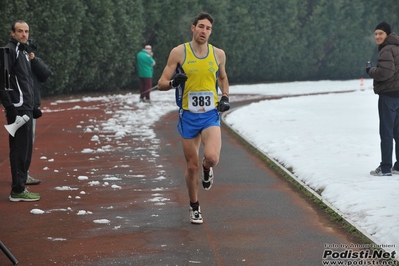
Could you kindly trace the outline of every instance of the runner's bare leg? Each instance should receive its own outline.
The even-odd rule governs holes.
[[[198,177],[199,161],[198,159],[201,140],[201,135],[199,135],[193,139],[186,139],[182,138],[182,142],[183,150],[186,161],[186,171],[185,175],[186,185],[188,189],[189,198],[192,203],[198,202],[198,186],[199,182]]]
[[[219,161],[222,142],[221,144],[221,130],[219,126],[211,126],[202,131],[201,136],[202,136],[201,140],[203,145],[204,145],[204,158],[205,156],[204,166],[207,168],[216,166]],[[200,161],[202,162],[202,158]]]

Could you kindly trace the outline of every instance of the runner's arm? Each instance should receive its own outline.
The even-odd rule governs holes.
[[[177,67],[180,63],[182,60],[182,56],[184,56],[183,46],[181,45],[172,49],[170,53],[168,58],[167,63],[160,78],[158,82],[158,89],[162,91],[166,91],[171,89],[170,81],[174,74]]]
[[[226,59],[225,53],[223,50],[219,49],[216,50],[219,63],[219,68],[218,85],[221,90],[223,96],[229,97],[229,84],[227,74],[225,69]]]

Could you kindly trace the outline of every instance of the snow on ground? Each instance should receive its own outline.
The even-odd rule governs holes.
[[[235,110],[228,114],[225,118],[226,123],[266,155],[292,171],[296,178],[313,190],[319,192],[322,198],[340,212],[348,220],[370,235],[375,242],[389,247],[384,248],[389,251],[395,250],[399,245],[399,209],[396,205],[399,200],[399,175],[390,177],[374,177],[368,174],[380,164],[377,103],[378,97],[372,90],[372,80],[363,80],[338,81],[293,82],[287,83],[231,86],[230,90],[232,107],[238,101],[254,99],[253,103]],[[139,103],[137,94],[86,97],[72,100],[77,105],[72,109],[80,109],[79,102],[100,101],[120,106],[115,110],[104,110],[112,117],[105,121],[93,121],[93,125],[86,127],[85,132],[97,134],[91,140],[100,143],[106,143],[112,132],[112,138],[121,139],[128,136],[142,140],[152,140],[156,148],[157,141],[155,132],[151,129],[152,125],[168,112],[177,111],[174,101],[174,91],[163,92],[153,91],[151,95],[153,104]],[[163,187],[153,190],[159,192],[146,201],[153,204],[161,205],[170,200],[162,196]],[[112,152],[115,147],[105,145],[96,150],[85,148],[81,153],[91,153]],[[50,112],[66,111],[60,107],[64,101],[56,101],[45,111]],[[266,96],[285,96],[280,99],[255,101]],[[149,151],[154,159],[158,156],[155,148]],[[98,219],[94,223],[109,223],[108,219]],[[160,169],[158,180],[164,179],[164,172]],[[91,213],[80,209],[76,214],[81,215]],[[74,190],[69,187],[57,187],[58,190]],[[87,180],[92,185],[100,185],[100,182]],[[35,214],[46,213],[35,209],[31,212]],[[130,110],[133,104],[136,108],[133,115]],[[80,177],[83,182],[87,179]],[[120,185],[113,188],[120,189]]]

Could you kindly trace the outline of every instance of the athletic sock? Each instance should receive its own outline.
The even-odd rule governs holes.
[[[210,167],[208,168],[205,167],[203,163],[202,162],[203,171],[207,171],[205,172],[209,171],[208,172],[210,171]]]
[[[199,205],[199,201],[198,201],[194,203],[193,204],[190,200],[190,208],[191,206],[194,210],[198,210]]]

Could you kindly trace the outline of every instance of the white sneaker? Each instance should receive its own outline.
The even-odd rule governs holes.
[[[190,205],[190,222],[194,224],[202,224],[203,222],[202,216],[200,210],[200,206],[198,206],[198,210],[194,210]]]
[[[29,175],[28,176],[27,180],[25,184],[26,185],[37,185],[41,183],[41,180],[37,179],[34,178]]]
[[[204,189],[206,190],[210,190],[212,186],[214,178],[213,172],[213,168],[211,167],[210,166],[209,171],[205,169],[203,165],[205,158],[203,158],[202,163],[203,172],[202,183]]]

